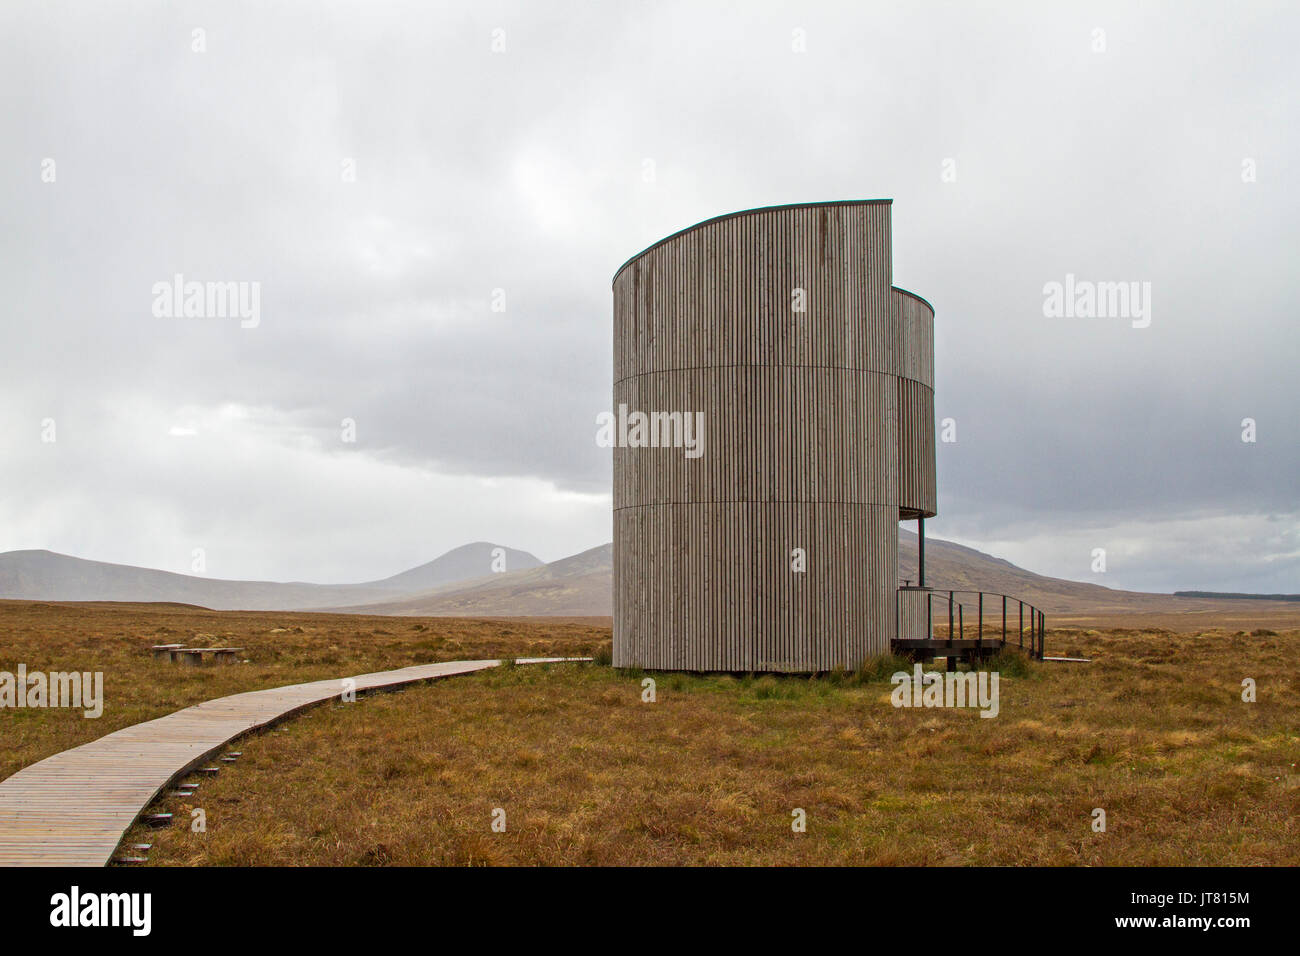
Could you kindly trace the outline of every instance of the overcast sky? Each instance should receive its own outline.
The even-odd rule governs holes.
[[[957,441],[939,445],[940,514],[927,529],[1045,573],[1126,588],[1300,591],[1300,335],[1297,331],[1299,16],[1281,4],[930,4],[582,3],[4,3],[0,18],[0,549],[45,548],[92,558],[188,572],[200,547],[210,576],[339,582],[383,577],[471,540],[490,539],[553,560],[611,539],[610,451],[595,447],[595,414],[611,405],[611,275],[625,259],[668,233],[715,215],[765,204],[893,197],[894,281],[936,306],[936,418],[955,420]],[[260,322],[155,317],[153,287],[179,273],[188,280],[260,282]],[[1152,319],[1045,317],[1044,284],[1080,280],[1150,282]],[[1106,548],[1107,572],[1093,572],[1093,548]],[[1256,420],[1256,442],[1242,442],[1242,419]]]

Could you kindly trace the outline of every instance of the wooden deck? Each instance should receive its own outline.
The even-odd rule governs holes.
[[[944,656],[944,652],[951,651],[959,655],[980,650],[995,653],[1005,646],[1018,647],[1014,641],[1004,641],[999,637],[979,640],[967,638],[957,638],[950,640],[946,638],[934,638],[896,639],[891,643],[895,652],[934,652],[934,656]]]
[[[1022,645],[1013,640],[1003,640],[999,636],[985,639],[956,638],[952,640],[945,638],[932,638],[896,639],[892,641],[892,649],[895,654],[908,656],[921,661],[932,661],[938,658],[946,658],[948,670],[954,670],[957,660],[975,664],[1006,649],[1018,650],[1035,658],[1032,642]]]
[[[332,679],[237,694],[205,702],[144,723],[129,726],[94,741],[48,757],[0,782],[0,866],[103,866],[109,862],[126,830],[169,784],[216,756],[231,740],[342,694],[342,679]],[[356,692],[387,688],[496,667],[497,660],[439,662],[353,677]],[[560,662],[565,658],[520,659],[520,663]]]

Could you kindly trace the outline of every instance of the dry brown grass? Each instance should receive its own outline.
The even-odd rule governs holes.
[[[1300,735],[1297,703],[1300,633],[1115,631],[1048,630],[1049,653],[1093,657],[1092,664],[1034,664],[1025,677],[1003,676],[1000,717],[981,720],[975,711],[897,710],[890,706],[888,677],[854,680],[659,674],[657,703],[641,703],[641,676],[585,664],[501,669],[323,708],[241,744],[242,760],[202,786],[198,798],[165,804],[183,820],[195,805],[206,810],[208,832],[135,830],[129,839],[154,843],[153,863],[245,865],[488,864],[1295,864],[1300,861]],[[1258,703],[1240,701],[1242,678],[1258,681]],[[491,813],[498,806],[507,812],[507,832],[491,832]],[[808,832],[791,832],[792,809],[807,811]],[[1108,812],[1107,833],[1090,829],[1095,806]]]
[[[610,640],[607,619],[425,619],[271,612],[216,612],[184,605],[100,604],[59,604],[0,600],[0,671],[14,672],[21,662],[31,671],[102,671],[106,704],[101,718],[87,720],[79,709],[0,709],[0,780],[42,758],[138,722],[152,719],[201,701],[238,692],[446,660],[525,656],[584,656]],[[250,663],[191,668],[152,659],[147,648],[158,643],[243,647]]]

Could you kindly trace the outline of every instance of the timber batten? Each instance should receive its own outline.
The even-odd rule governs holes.
[[[889,200],[769,207],[716,218],[670,236],[627,262],[614,279],[614,406],[645,412],[703,413],[703,454],[691,458],[680,448],[614,446],[614,665],[655,669],[746,671],[815,671],[857,666],[868,656],[888,652],[897,629],[897,526],[900,518],[936,514],[933,403],[933,311],[923,299],[892,287]],[[806,569],[792,570],[794,548],[806,554]]]

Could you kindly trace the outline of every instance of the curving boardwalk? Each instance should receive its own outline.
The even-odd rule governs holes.
[[[126,830],[167,785],[213,757],[235,738],[341,694],[342,680],[333,679],[242,693],[207,701],[151,721],[129,726],[91,742],[48,757],[0,782],[0,866],[103,866],[109,862]],[[498,667],[498,660],[442,662],[352,677],[357,691],[375,690]],[[519,663],[563,662],[574,658],[521,659]]]

